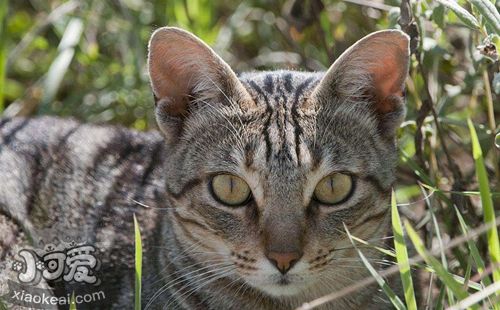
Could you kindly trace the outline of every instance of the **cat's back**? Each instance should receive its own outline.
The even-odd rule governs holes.
[[[9,237],[0,239],[0,262],[8,262],[0,265],[0,279],[16,279],[16,275],[7,264],[19,258],[15,255],[22,248],[44,248],[39,244],[56,243],[63,241],[81,241],[96,247],[100,264],[99,277],[102,282],[100,288],[105,288],[106,302],[109,306],[120,309],[129,304],[132,297],[134,250],[133,227],[133,215],[140,221],[144,239],[149,248],[155,246],[148,243],[152,234],[156,233],[161,219],[157,210],[162,207],[164,191],[163,166],[165,150],[163,139],[158,132],[140,132],[116,126],[84,124],[74,120],[49,117],[0,119],[0,235]],[[155,253],[144,253],[149,268],[155,269]],[[63,282],[57,283],[63,297],[72,289]],[[0,281],[0,294],[8,289],[5,282]]]
[[[74,120],[49,117],[17,118],[0,120],[0,205],[0,209],[15,219],[31,219],[37,230],[56,226],[56,218],[64,216],[66,221],[84,217],[92,223],[97,220],[88,217],[97,217],[93,212],[104,206],[115,205],[131,205],[135,201],[145,201],[152,197],[154,189],[161,191],[162,184],[161,175],[163,152],[163,140],[158,132],[139,132],[116,126],[84,124]]]

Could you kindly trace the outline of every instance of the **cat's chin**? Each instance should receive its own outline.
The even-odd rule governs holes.
[[[305,289],[305,287],[301,285],[292,284],[282,285],[277,284],[275,285],[268,285],[260,287],[259,289],[268,295],[274,297],[278,297],[283,298],[296,296],[303,293]]]
[[[264,283],[249,283],[250,285],[264,293],[272,297],[284,298],[291,297],[304,294],[308,287],[304,282],[300,281],[295,281],[281,278],[281,279],[273,281],[267,281]]]

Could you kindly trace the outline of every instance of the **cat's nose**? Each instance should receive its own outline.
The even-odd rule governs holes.
[[[269,252],[266,256],[276,267],[283,275],[287,273],[300,258],[302,257],[303,253],[299,252]]]

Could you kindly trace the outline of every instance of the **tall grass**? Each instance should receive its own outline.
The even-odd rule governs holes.
[[[7,22],[8,0],[0,0],[0,114],[4,108],[4,96],[6,80],[6,74],[7,52],[6,46],[7,36],[6,26]]]
[[[133,218],[134,224],[134,229],[135,251],[135,292],[134,297],[135,295],[134,310],[140,310],[141,308],[142,281],[142,242],[139,224],[136,218],[135,213]]]

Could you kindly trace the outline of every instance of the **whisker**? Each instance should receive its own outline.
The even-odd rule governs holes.
[[[237,269],[233,266],[229,266],[225,267],[219,269],[211,272],[216,272],[213,274],[208,276],[207,278],[203,279],[204,283],[196,285],[192,288],[185,292],[179,295],[178,296],[175,292],[172,296],[173,299],[167,303],[163,308],[165,309],[169,309],[168,307],[171,303],[177,301],[181,297],[183,301],[192,294],[202,288],[219,279],[226,277],[234,270]],[[184,285],[180,288],[177,292],[181,290],[190,284],[188,283]]]
[[[145,310],[149,308],[152,304],[154,300],[155,300],[162,294],[167,291],[172,287],[179,284],[184,282],[193,280],[194,279],[201,278],[206,275],[221,269],[230,267],[234,268],[231,263],[229,266],[227,263],[221,263],[217,264],[214,264],[210,266],[204,267],[182,275],[171,281],[170,281],[164,285],[154,294],[146,305]],[[186,278],[188,276],[203,269],[211,268],[222,265],[222,267],[218,269],[214,270],[209,270],[196,275],[191,276]]]

